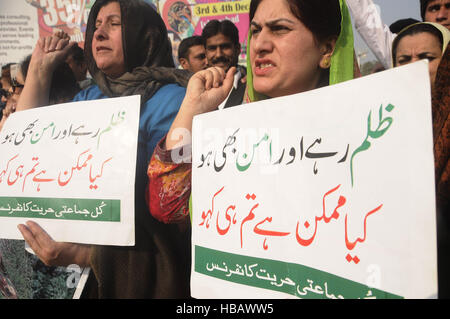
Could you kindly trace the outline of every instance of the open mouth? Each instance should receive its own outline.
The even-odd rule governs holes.
[[[265,64],[261,64],[257,65],[257,68],[261,69],[270,68],[268,67],[273,67],[274,65],[270,63],[263,63]]]
[[[101,47],[97,47],[96,50],[96,52],[98,52],[111,51],[111,49],[107,47],[99,46]]]
[[[265,75],[276,67],[275,63],[267,59],[259,59],[255,61],[255,75]]]
[[[275,67],[275,63],[272,61],[268,59],[257,59],[255,62],[255,64],[256,68],[260,69],[264,69],[268,68]]]

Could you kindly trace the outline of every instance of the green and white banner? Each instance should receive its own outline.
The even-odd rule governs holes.
[[[70,103],[38,108],[12,114],[0,134],[0,238],[23,239],[16,225],[34,218],[56,241],[111,245],[134,245],[134,192],[140,96],[129,97]]]
[[[436,232],[433,149],[430,88],[427,61],[417,63],[328,87],[303,93],[240,106],[195,117],[193,126],[192,243],[193,251],[191,289],[193,298],[436,298],[437,292]]]

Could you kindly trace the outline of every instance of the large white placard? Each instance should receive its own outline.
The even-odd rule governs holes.
[[[55,241],[124,246],[134,245],[134,192],[140,96],[125,97],[69,103],[33,109],[12,114],[0,134],[0,238],[23,239],[17,228],[17,224],[33,220],[43,227]]]
[[[193,133],[192,247],[193,253],[191,290],[194,298],[432,298],[437,296],[436,232],[431,103],[427,61],[417,63],[332,86],[303,93],[259,102],[201,115],[194,118]]]

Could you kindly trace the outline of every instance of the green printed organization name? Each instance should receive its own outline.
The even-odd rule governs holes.
[[[307,299],[402,299],[403,297],[374,288],[322,271],[298,264],[227,253],[199,246],[195,246],[195,271],[202,274],[224,280],[244,285],[277,291]]]
[[[15,197],[0,197],[0,217],[33,218],[72,220],[95,221],[99,221],[120,222],[120,200],[100,199],[47,198]]]

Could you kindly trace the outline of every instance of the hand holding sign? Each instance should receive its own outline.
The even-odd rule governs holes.
[[[436,223],[435,214],[434,172],[431,102],[427,63],[423,61],[347,82],[299,94],[270,99],[196,116],[192,132],[192,242],[193,262],[191,281],[191,293],[194,298],[283,298],[288,295],[300,298],[434,298],[437,294]]]
[[[39,258],[41,260],[48,266],[66,266],[72,264],[76,264],[83,267],[89,265],[89,260],[90,246],[88,245],[58,242],[54,241],[38,224],[32,221],[27,221],[26,225],[22,224],[18,225],[18,228],[22,234],[25,240]]]
[[[140,100],[139,96],[126,97],[68,103],[63,105],[55,105],[12,114],[0,133],[0,221],[0,234],[1,238],[20,239],[25,238],[38,255],[49,263],[64,257],[68,264],[75,263],[81,266],[84,261],[74,262],[66,256],[57,256],[62,247],[55,242],[126,246],[134,245],[134,205],[135,159],[136,150]],[[47,234],[35,224],[26,222],[37,219]],[[77,253],[76,246],[61,243]],[[17,224],[24,224],[20,227],[21,233],[17,228]],[[96,116],[86,117],[87,112]],[[70,199],[62,194],[71,194]]]

